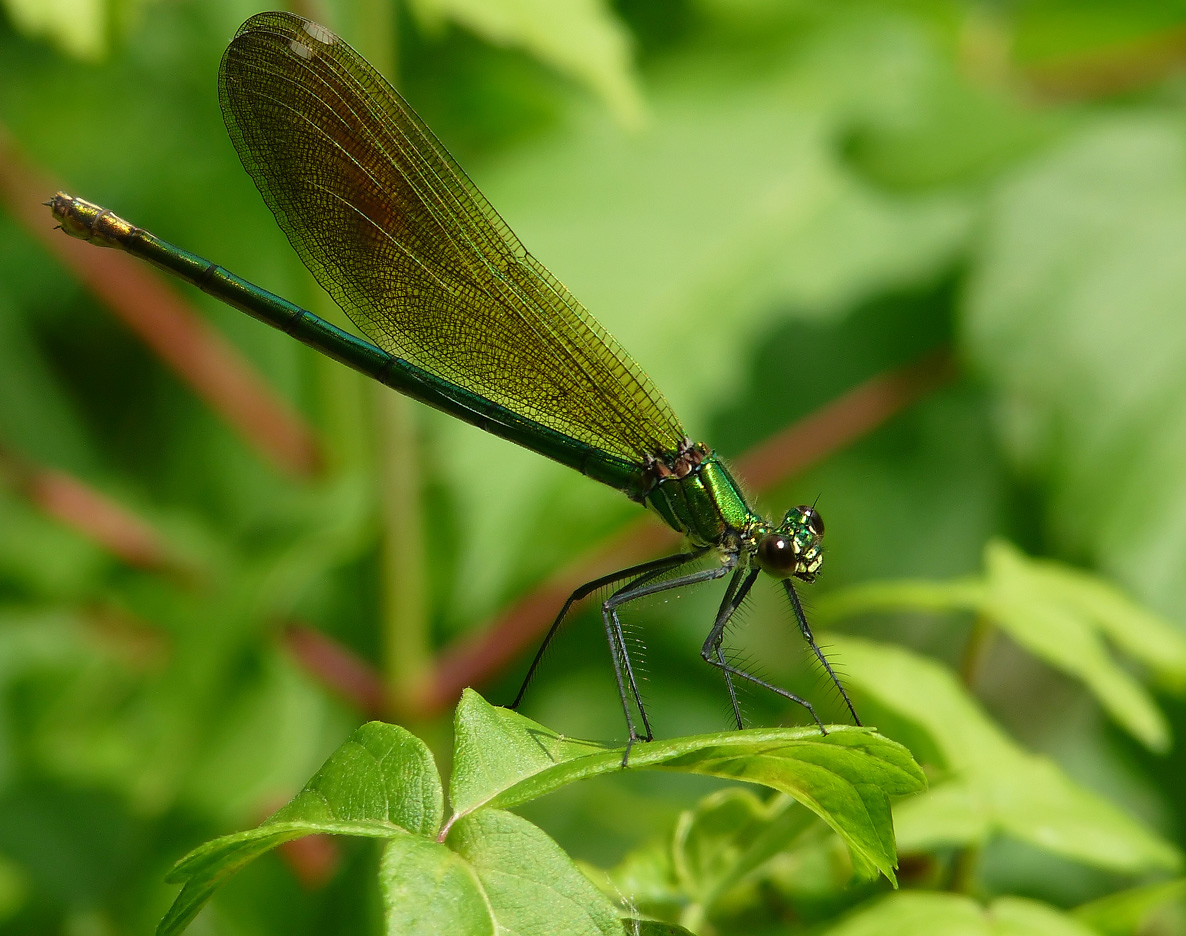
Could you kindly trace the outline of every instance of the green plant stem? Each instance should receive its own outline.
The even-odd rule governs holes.
[[[994,633],[994,627],[991,621],[979,612],[975,617],[971,631],[965,644],[960,660],[959,675],[964,686],[972,690],[984,657]]]
[[[406,713],[429,666],[430,652],[425,589],[425,565],[417,438],[413,401],[377,386],[374,395],[376,425],[379,450],[377,454],[380,509],[383,533],[381,568],[382,581],[384,678],[389,703],[394,713]]]
[[[389,708],[397,717],[411,711],[417,688],[428,670],[431,656],[425,586],[425,559],[418,439],[414,401],[376,385],[373,394],[382,541],[381,549],[383,670]],[[391,0],[360,0],[355,14],[359,50],[394,84],[397,79],[395,10]]]

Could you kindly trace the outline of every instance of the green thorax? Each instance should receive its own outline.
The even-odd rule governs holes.
[[[738,538],[755,523],[761,521],[749,507],[735,480],[713,452],[704,448],[705,454],[683,477],[673,474],[659,478],[644,500],[675,530],[686,535],[697,545],[723,545]]]

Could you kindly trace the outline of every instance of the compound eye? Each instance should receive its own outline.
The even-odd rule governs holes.
[[[809,529],[818,537],[823,537],[825,528],[821,514],[813,507],[805,505],[801,505],[796,509],[802,516]]]
[[[769,533],[760,539],[757,550],[757,557],[759,564],[763,570],[771,574],[784,578],[790,575],[798,566],[799,558],[794,550],[792,538],[778,533]]]

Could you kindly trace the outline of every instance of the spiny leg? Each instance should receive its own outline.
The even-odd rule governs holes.
[[[824,654],[815,642],[797,593],[789,579],[783,581],[783,583],[793,608],[795,616],[805,640],[829,676],[840,693],[856,725],[861,726],[861,722],[847,693]]]
[[[736,691],[730,674],[726,666],[724,657],[721,649],[718,645],[715,654],[725,680],[738,730],[742,730],[744,726]]]
[[[517,709],[535,675],[549,645],[566,618],[572,606],[600,589],[636,576],[644,576],[650,573],[658,574],[676,568],[701,556],[707,551],[706,547],[689,552],[677,554],[637,565],[595,579],[577,588],[565,602],[542,642],[530,666],[516,698],[509,707]]]
[[[628,728],[628,738],[622,764],[625,768],[630,749],[638,737],[631,714],[624,681],[622,675],[622,663],[625,653],[620,642],[616,638],[610,617],[603,612],[603,624],[605,629],[621,703]],[[646,726],[647,724],[644,713],[643,719]]]
[[[607,628],[607,639],[614,657],[620,692],[622,688],[619,665],[625,670],[631,693],[638,708],[643,725],[645,740],[650,741],[653,736],[645,710],[631,660],[627,650],[624,631],[616,617],[612,621],[616,627],[611,627],[603,612],[603,622]],[[646,584],[668,570],[660,568],[642,574],[615,591],[610,600],[617,596]],[[624,705],[628,705],[623,692],[622,699]]]
[[[745,569],[738,569],[731,580],[718,610],[715,620],[729,620],[749,592],[756,577],[756,573],[747,573]],[[718,638],[715,648],[715,655],[722,668],[722,674],[725,680],[738,730],[743,729],[743,722],[735,688],[731,675],[725,668],[725,662],[721,647],[721,639]],[[720,637],[723,637],[723,627]]]
[[[720,648],[724,632],[729,620],[748,592],[758,574],[757,570],[750,570],[737,589],[737,593],[732,600],[723,602],[712,628],[702,647],[701,655],[706,662],[728,674],[747,680],[806,708],[822,732],[826,735],[826,730],[810,702],[773,684],[724,661]]]
[[[632,670],[617,610],[627,603],[662,592],[717,579],[729,573],[736,565],[736,556],[726,556],[721,566],[691,573],[670,580],[639,585],[633,583],[617,592],[602,604],[604,622],[611,641],[611,652],[614,648],[614,637],[622,654],[624,665],[634,687]],[[627,764],[630,750],[639,737],[634,728],[633,720],[626,705],[626,694],[621,675],[621,668],[615,658],[615,672],[624,706],[628,729],[628,739],[622,762],[624,768]],[[644,725],[647,729],[646,741],[652,738],[644,706],[636,693],[636,699]]]

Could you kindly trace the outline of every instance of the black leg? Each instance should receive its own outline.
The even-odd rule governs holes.
[[[760,686],[802,706],[807,709],[822,732],[826,734],[826,730],[810,702],[724,661],[720,648],[724,632],[730,618],[752,585],[758,574],[757,570],[750,570],[739,586],[732,600],[723,603],[712,628],[702,647],[701,654],[703,659],[711,665],[720,669],[725,673],[741,678]]]
[[[805,640],[839,691],[857,727],[862,724],[846,691],[823,653],[815,642],[796,591],[791,581],[787,579],[783,583],[793,608],[795,616]]]
[[[731,675],[726,666],[722,650],[718,645],[715,655],[722,670],[722,674],[725,680],[733,711],[736,725],[738,730],[742,730],[744,725],[736,692]]]
[[[634,577],[649,577],[678,567],[703,555],[708,548],[703,548],[686,553],[682,553],[630,567],[589,582],[575,590],[565,602],[542,642],[532,662],[516,697],[509,707],[517,709],[537,671],[547,649],[574,604],[600,589]]]
[[[615,671],[622,703],[626,714],[631,740],[635,737],[621,673],[625,671],[631,693],[639,711],[643,725],[645,741],[652,740],[653,735],[633,670],[633,666],[626,645],[624,632],[620,625],[620,621],[615,617],[612,624],[603,611],[603,624],[614,661]],[[668,570],[661,567],[642,574],[621,587],[610,596],[610,600],[650,582]]]
[[[662,592],[717,579],[727,575],[736,565],[736,556],[726,556],[721,566],[692,573],[665,581],[637,585],[632,583],[617,592],[603,603],[603,619],[614,657],[615,674],[628,728],[628,740],[622,763],[624,768],[627,764],[630,750],[635,742],[641,738],[650,741],[652,736],[645,711],[638,694],[618,615],[618,609],[629,602]],[[636,732],[627,699],[626,685],[622,677],[623,668],[626,672],[646,731],[646,736],[641,736]],[[620,664],[618,658],[619,652],[622,658]]]
[[[756,577],[756,573],[739,568],[731,579],[714,621],[728,621],[747,595]],[[723,628],[716,642],[715,655],[720,666],[726,684],[738,730],[744,727],[736,692],[731,675],[725,667],[725,662],[721,647]]]

